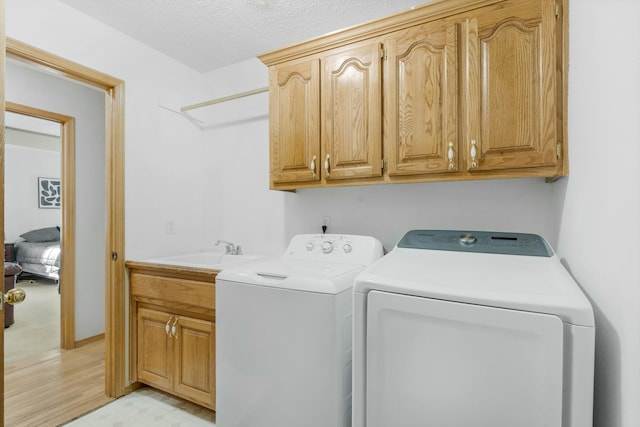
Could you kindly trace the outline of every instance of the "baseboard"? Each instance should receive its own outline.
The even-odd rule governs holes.
[[[80,340],[75,342],[74,347],[76,348],[96,341],[103,340],[104,340],[106,334],[102,333],[97,335]]]

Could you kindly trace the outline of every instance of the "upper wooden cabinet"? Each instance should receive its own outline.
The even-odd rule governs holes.
[[[380,43],[375,41],[351,45],[330,51],[322,59],[323,66],[321,80],[322,128],[321,132],[323,167],[322,171],[323,179],[327,181],[353,178],[378,177],[382,176],[382,100],[381,73],[382,52]]]
[[[386,53],[385,84],[385,142],[389,176],[455,172],[459,167],[458,128],[458,75],[459,71],[458,50],[459,24],[437,21],[390,34],[385,40]]]
[[[464,21],[466,74],[462,76],[464,98],[462,104],[465,114],[465,142],[468,155],[467,169],[471,172],[489,170],[554,166],[559,162],[558,153],[560,141],[556,127],[556,48],[555,40],[556,12],[555,3],[550,1],[517,1],[482,9],[471,15]]]
[[[566,0],[440,0],[396,15],[261,55],[260,59],[269,66],[270,100],[271,188],[284,190],[307,187],[535,176],[553,178],[567,174],[566,111]]]
[[[304,59],[269,68],[270,97],[271,183],[280,184],[319,180],[318,168],[320,161],[320,63],[318,59]]]

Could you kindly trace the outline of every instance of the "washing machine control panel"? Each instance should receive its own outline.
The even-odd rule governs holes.
[[[377,239],[369,236],[326,234],[308,234],[294,236],[291,241],[283,257],[293,259],[299,259],[332,261],[359,264],[362,263],[368,263],[382,256],[383,252],[382,245]]]
[[[554,252],[542,237],[534,234],[478,231],[438,230],[414,230],[407,232],[398,244],[399,248],[422,249],[501,254],[550,257]]]

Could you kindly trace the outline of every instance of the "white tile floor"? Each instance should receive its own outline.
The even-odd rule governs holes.
[[[121,398],[65,425],[65,427],[188,427],[208,427],[215,426],[215,412],[191,403],[150,388],[143,388]]]

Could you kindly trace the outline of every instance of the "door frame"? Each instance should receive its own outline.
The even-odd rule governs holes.
[[[75,348],[75,208],[76,204],[75,197],[75,119],[72,117],[6,101],[5,111],[11,112],[59,123],[61,127],[60,139],[61,143],[61,192],[62,196],[61,205],[61,263],[59,273],[60,311],[60,348],[69,350]]]
[[[38,69],[59,74],[76,81],[102,89],[105,93],[105,115],[106,223],[105,274],[105,394],[110,397],[118,397],[127,393],[126,370],[126,312],[125,307],[126,297],[124,257],[124,117],[124,81],[16,40],[6,37],[6,56],[34,65]],[[1,211],[4,206],[4,197],[2,198]],[[5,147],[1,145],[0,152]]]

